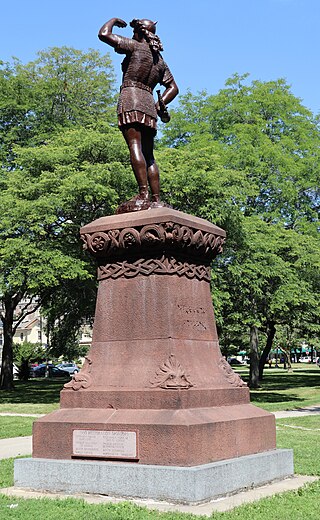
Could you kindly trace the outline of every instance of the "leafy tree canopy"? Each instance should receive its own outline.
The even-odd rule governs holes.
[[[157,145],[157,160],[160,166],[164,198],[176,208],[205,218],[226,229],[228,237],[224,253],[217,258],[213,276],[213,297],[224,346],[249,344],[249,330],[252,354],[258,347],[258,338],[263,334],[267,341],[260,361],[271,349],[277,328],[288,327],[315,337],[319,330],[320,245],[319,238],[319,122],[292,93],[284,80],[249,83],[247,76],[235,75],[227,81],[225,88],[215,95],[188,93],[180,98],[180,103]],[[95,290],[94,267],[79,245],[79,227],[98,217],[112,213],[119,203],[133,194],[135,186],[125,142],[115,126],[113,76],[109,56],[102,57],[95,51],[82,52],[65,48],[40,53],[37,60],[23,66],[17,59],[11,65],[3,64],[0,70],[0,153],[3,164],[0,174],[0,200],[2,211],[0,226],[0,292],[5,338],[4,360],[7,367],[12,363],[12,337],[14,330],[14,310],[25,294],[37,294],[47,316],[55,353],[66,347],[71,352],[80,322],[91,317]],[[12,374],[7,369],[1,373],[1,387],[7,387]]]
[[[86,283],[92,276],[91,264],[82,252],[79,240],[79,226],[99,216],[112,212],[118,200],[130,187],[130,180],[126,185],[125,178],[129,176],[129,160],[125,154],[125,146],[110,116],[113,109],[113,76],[108,56],[102,57],[95,51],[84,52],[63,48],[40,53],[38,60],[24,66],[15,60],[13,67],[3,66],[0,93],[0,132],[2,139],[1,153],[3,158],[3,166],[0,176],[2,187],[0,194],[1,215],[0,228],[0,279],[1,317],[4,333],[4,344],[1,377],[1,388],[12,387],[12,340],[14,332],[22,317],[14,321],[15,308],[28,295],[38,295],[40,303],[45,307],[62,285]]]
[[[213,294],[222,341],[244,346],[244,331],[255,328],[266,335],[267,341],[264,356],[270,351],[277,326],[287,323],[303,328],[310,335],[319,332],[319,261],[320,243],[319,236],[320,170],[319,151],[320,147],[319,120],[310,113],[292,93],[284,80],[264,82],[254,81],[249,85],[247,76],[235,75],[226,82],[226,87],[216,95],[188,93],[180,98],[180,105],[172,115],[171,123],[164,129],[161,143],[165,173],[169,180],[165,189],[176,207],[206,218],[226,229],[228,238],[224,254],[217,259],[213,277],[215,288]]]
[[[92,124],[102,117],[109,122],[114,121],[113,109],[114,103],[114,75],[109,55],[102,56],[98,51],[92,50],[84,52],[72,48],[62,47],[39,52],[37,59],[24,65],[17,59],[13,59],[12,63],[0,63],[0,155],[3,161],[14,167],[14,155],[12,149],[14,145],[37,145],[42,143],[55,132],[63,127],[86,126]]]

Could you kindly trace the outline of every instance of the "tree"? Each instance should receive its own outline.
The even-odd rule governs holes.
[[[12,367],[13,356],[12,347],[14,329],[29,311],[28,302],[37,297],[39,306],[50,300],[54,291],[69,279],[80,284],[92,276],[87,258],[82,253],[78,239],[79,226],[98,216],[111,212],[119,196],[114,186],[118,174],[129,169],[127,157],[123,162],[125,148],[110,121],[109,112],[113,108],[112,73],[108,56],[103,58],[95,51],[84,52],[63,48],[40,53],[38,60],[27,65],[15,61],[12,66],[3,66],[0,78],[0,131],[2,139],[1,154],[4,161],[0,176],[1,189],[0,200],[2,210],[0,225],[0,317],[3,324],[4,340],[0,386],[1,390],[13,388]],[[18,304],[27,297],[26,306],[18,317],[14,315]],[[127,189],[123,182],[119,182],[118,192]]]
[[[319,265],[320,243],[291,229],[285,229],[279,224],[270,224],[257,217],[245,217],[243,224],[244,237],[241,250],[238,250],[224,275],[227,279],[227,286],[232,288],[232,301],[222,313],[228,313],[228,320],[232,322],[240,316],[242,325],[249,328],[251,339],[251,366],[252,373],[251,386],[259,386],[258,379],[262,380],[264,366],[272,347],[278,325],[282,326],[289,323],[294,323],[298,326],[299,321],[312,323],[316,322],[319,311],[318,288],[315,283],[315,279],[310,275],[310,268],[319,273]],[[266,336],[266,343],[259,360],[257,356],[258,330]]]
[[[6,384],[6,366],[11,366],[13,312],[17,304],[25,294],[38,295],[38,301],[47,313],[51,326],[58,320],[68,325],[69,334],[59,346],[62,351],[83,317],[90,312],[95,287],[92,281],[95,277],[93,265],[82,250],[79,238],[79,228],[86,223],[105,214],[113,213],[119,202],[119,196],[128,196],[133,182],[125,146],[118,130],[102,123],[98,129],[82,128],[64,131],[42,146],[15,148],[16,160],[19,165],[8,177],[7,188],[0,196],[4,207],[0,229],[1,252],[0,257],[0,292],[5,303],[5,312],[2,316],[5,331],[4,340],[2,379],[4,388]],[[77,302],[70,306],[72,297]]]
[[[14,362],[18,365],[19,369],[19,378],[24,381],[28,380],[29,376],[29,363],[33,361],[37,361],[45,358],[46,354],[44,347],[39,343],[33,343],[26,341],[22,343],[13,345],[13,358]]]
[[[206,218],[226,229],[228,237],[224,253],[215,260],[213,298],[221,337],[230,345],[244,346],[244,335],[251,339],[251,383],[254,387],[262,377],[264,360],[272,347],[277,328],[292,323],[300,331],[309,329],[315,337],[319,330],[319,186],[319,122],[300,103],[283,80],[248,83],[247,77],[236,76],[227,81],[226,87],[213,97],[205,94],[182,96],[180,104],[157,147],[164,197],[178,209]],[[110,116],[112,92],[105,93],[105,70],[98,59],[97,70],[89,67],[89,79],[77,52],[53,50],[47,60],[27,65],[3,66],[0,76],[0,133],[7,134],[0,149],[5,165],[0,172],[0,202],[3,209],[0,225],[0,292],[4,310],[2,318],[6,332],[4,366],[10,367],[10,339],[15,307],[24,295],[38,295],[47,315],[53,334],[53,342],[58,353],[62,342],[71,348],[81,319],[90,318],[95,288],[93,266],[81,250],[78,239],[79,227],[95,218],[113,212],[116,206],[134,191],[134,182],[125,145]],[[1,386],[7,386],[11,376],[6,367],[2,374]],[[78,85],[82,80],[82,70],[86,79],[87,98]],[[69,306],[73,295],[78,305]]]
[[[44,51],[39,51],[37,59],[26,64],[22,64],[19,60],[13,59],[12,63],[0,63],[0,154],[3,162],[10,168],[15,168],[13,146],[36,145],[43,143],[55,132],[62,128],[70,128],[78,125],[86,126],[96,122],[99,118],[103,117],[105,121],[114,122],[114,75],[109,54],[102,56],[98,51],[90,50],[86,52],[67,47],[55,48]]]
[[[177,155],[189,157],[189,163],[184,178],[185,185],[181,186],[182,194],[192,193],[192,207],[195,214],[208,217],[226,229],[228,238],[224,256],[217,259],[217,269],[213,274],[218,296],[217,315],[218,323],[223,324],[223,337],[234,337],[237,330],[240,339],[246,327],[251,340],[252,385],[257,385],[257,345],[258,331],[266,336],[266,344],[260,359],[259,378],[263,375],[264,362],[273,344],[277,324],[286,323],[293,319],[302,326],[305,322],[314,327],[317,320],[319,296],[319,159],[319,122],[291,92],[284,80],[265,82],[254,81],[248,85],[247,76],[235,75],[226,82],[226,87],[213,97],[203,92],[196,96],[189,93],[180,99],[180,106],[172,115],[171,123],[164,129],[162,143],[174,149],[167,152],[170,157]],[[216,150],[209,169],[195,172],[190,151],[199,148],[198,161],[201,165],[207,156],[204,150]],[[197,177],[196,189],[190,191],[189,178]],[[207,177],[209,176],[212,189],[207,191]],[[206,208],[214,208],[211,214]]]
[[[320,192],[319,183],[319,120],[312,115],[291,92],[284,80],[265,82],[253,81],[251,85],[246,84],[246,76],[235,75],[226,82],[226,89],[222,89],[216,96],[209,96],[203,93],[193,97],[190,93],[181,97],[179,109],[172,114],[171,122],[163,129],[164,135],[162,142],[167,146],[180,149],[184,146],[190,146],[196,139],[208,142],[212,141],[221,144],[220,151],[224,168],[243,173],[252,187],[247,196],[243,209],[245,215],[259,214],[266,220],[274,222],[282,222],[286,227],[303,228],[306,222],[318,221]]]

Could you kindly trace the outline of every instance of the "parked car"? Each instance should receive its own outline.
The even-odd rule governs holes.
[[[37,377],[45,377],[46,371],[46,364],[41,364],[37,366],[35,366],[30,368],[30,377],[36,378]],[[67,372],[59,369],[58,367],[49,364],[48,367],[49,377],[65,377],[67,376]]]
[[[29,371],[30,377],[42,377],[36,374],[42,374],[43,368],[45,372],[45,370],[46,364],[42,364],[32,364]]]
[[[236,358],[229,358],[228,361],[229,364],[232,365],[244,365],[244,363]]]
[[[19,373],[20,371],[18,367],[14,362],[13,364],[13,379],[15,380],[19,379]]]
[[[70,362],[66,362],[64,363],[58,364],[57,366],[59,369],[69,373],[71,375],[75,373],[79,372],[79,367],[75,364]]]
[[[299,360],[300,363],[311,363],[311,357],[309,356],[301,356]]]

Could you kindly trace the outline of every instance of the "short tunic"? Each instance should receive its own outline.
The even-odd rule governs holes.
[[[153,96],[153,90],[157,84],[167,86],[172,82],[173,77],[167,65],[163,59],[160,53],[154,53],[146,41],[139,42],[133,39],[122,37],[117,35],[118,42],[114,50],[120,54],[127,54],[122,64],[123,77],[117,109],[119,127],[129,124],[135,123],[139,123],[151,128],[156,129],[157,113]]]

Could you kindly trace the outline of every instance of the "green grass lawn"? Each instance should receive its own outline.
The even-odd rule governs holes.
[[[295,418],[277,419],[277,448],[294,448],[294,462],[295,474],[316,475],[320,476],[320,453],[319,449],[320,443],[320,415]]]
[[[282,368],[277,369],[273,368],[270,369],[266,367],[264,373],[264,379],[261,383],[261,388],[257,390],[251,390],[251,402],[256,405],[269,411],[290,410],[316,404],[320,404],[320,370],[316,365],[300,364],[295,364],[293,367],[293,372],[288,372]],[[241,368],[236,370],[246,382],[248,380],[249,368]]]
[[[0,439],[15,437],[28,436],[32,435],[32,425],[35,419],[31,417],[10,417],[0,416]]]
[[[37,518],[48,520],[88,520],[137,520],[207,520],[208,517],[179,513],[162,513],[135,506],[127,502],[119,504],[99,505],[90,505],[81,500],[70,499],[56,500],[45,499],[35,500],[24,500],[0,496],[0,519],[33,520]],[[232,511],[224,513],[214,513],[211,518],[218,520],[319,520],[319,507],[320,485],[318,481],[298,491],[278,495],[270,499],[264,499],[257,502],[240,507]]]
[[[32,379],[27,382],[15,381],[15,389],[11,392],[0,391],[0,412],[27,413],[34,413],[45,414],[59,408],[60,391],[62,390],[64,384],[71,379],[66,375],[66,379],[62,378],[57,379],[43,378]]]
[[[178,513],[158,513],[128,503],[101,505],[90,505],[81,500],[73,499],[54,500],[46,499],[38,500],[34,499],[26,500],[0,495],[0,519],[18,519],[29,520],[39,517],[48,520],[72,519],[83,520],[88,518],[106,520],[191,520],[208,518]],[[262,388],[251,393],[254,404],[272,411],[295,408],[320,403],[319,385],[320,381],[320,370],[316,367],[308,365],[295,365],[293,373],[288,373],[282,369],[266,369]],[[297,491],[285,493],[237,508],[232,511],[224,513],[214,513],[212,517],[217,520],[318,520],[320,516],[319,510],[320,498],[320,480]],[[295,473],[320,476],[320,455],[319,450],[320,416],[277,419],[277,444],[279,448],[294,448]],[[47,413],[59,407],[59,393],[65,381],[39,379],[30,381],[26,384],[17,381],[15,391],[11,393],[0,392],[0,411],[23,413]],[[0,417],[0,430],[4,436],[29,435],[34,418],[13,417]],[[0,488],[13,486],[13,459],[0,460]],[[239,372],[246,378],[248,370],[240,368]]]
[[[73,499],[54,500],[46,499],[34,499],[26,500],[0,495],[0,519],[31,520],[38,517],[53,520],[62,518],[68,520],[83,520],[88,518],[106,520],[185,520],[198,519],[203,520],[208,517],[196,517],[191,515],[179,513],[161,513],[136,506],[128,503],[95,505],[88,504],[81,500]],[[212,518],[218,520],[319,520],[320,490],[320,480],[295,491],[284,493],[236,508],[230,512],[213,514]],[[281,448],[294,448],[295,473],[320,476],[320,456],[318,448],[319,443],[320,415],[295,418],[277,419],[277,445]],[[13,485],[13,459],[0,460],[0,487],[8,487]]]

